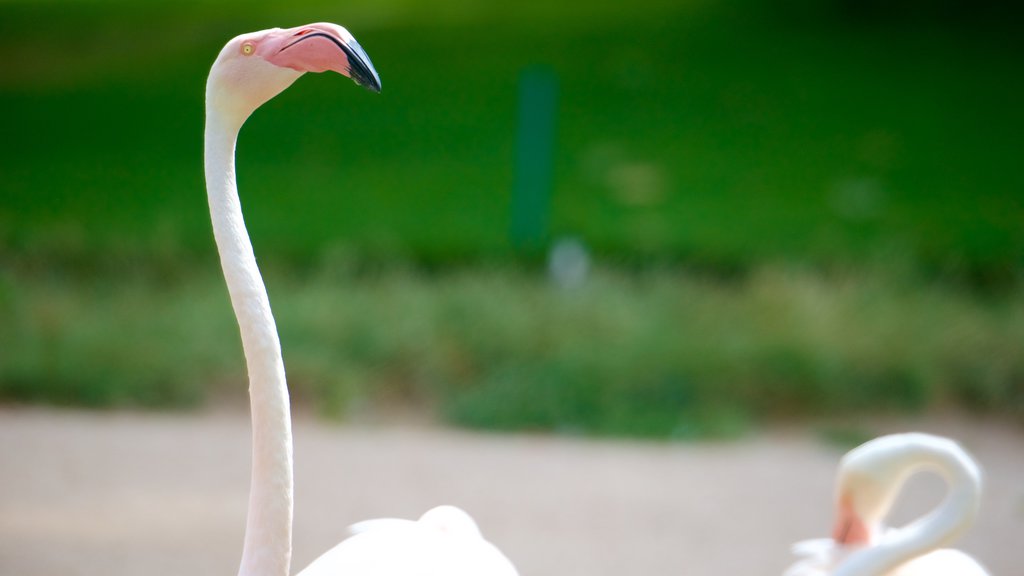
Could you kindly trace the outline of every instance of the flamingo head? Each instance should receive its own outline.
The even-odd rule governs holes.
[[[872,537],[879,532],[883,513],[877,512],[882,507],[879,503],[878,491],[874,488],[874,484],[865,478],[861,477],[854,480],[847,476],[846,484],[838,491],[836,509],[837,516],[833,530],[833,540],[838,544],[844,546],[869,546],[872,542]]]
[[[873,538],[879,535],[885,517],[891,508],[902,484],[908,475],[907,458],[912,455],[907,452],[906,435],[891,435],[874,439],[848,452],[841,460],[836,485],[836,500],[837,516],[832,538],[839,544],[851,546],[870,545]]]
[[[921,465],[927,462],[927,453],[933,450],[959,450],[954,443],[948,440],[921,433],[906,433],[883,436],[865,443],[846,454],[841,461],[836,486],[837,519],[832,536],[837,543],[845,545],[868,545],[880,535],[885,517],[892,507],[905,481]]]
[[[284,90],[305,72],[322,72],[330,70],[341,74],[372,91],[381,91],[380,79],[368,56],[352,35],[343,27],[330,23],[317,23],[288,29],[277,28],[240,35],[227,43],[213,65],[207,86],[207,107],[234,118],[240,124],[257,108]]]
[[[903,486],[910,476],[921,470],[929,470],[940,475],[951,487],[955,485],[959,489],[947,493],[947,500],[962,509],[963,518],[973,518],[977,511],[981,485],[981,471],[971,458],[952,440],[923,433],[903,433],[879,437],[856,448],[844,456],[841,462],[836,488],[836,498],[838,515],[833,534],[834,541],[841,545],[871,545],[882,535],[883,522]]]

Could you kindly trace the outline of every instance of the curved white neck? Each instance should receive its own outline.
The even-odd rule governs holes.
[[[229,294],[239,324],[249,377],[252,425],[252,475],[245,540],[239,576],[288,576],[290,563],[293,490],[291,429],[289,400],[279,339],[266,292],[244,223],[235,181],[234,158],[236,139],[241,123],[225,118],[208,108],[205,136],[205,168],[208,197],[214,233]]]
[[[900,485],[917,471],[932,470],[941,475],[948,485],[946,497],[940,505],[929,513],[902,528],[891,530],[883,535],[878,543],[866,549],[854,553],[838,567],[833,576],[883,576],[901,564],[949,544],[959,536],[970,524],[976,515],[980,497],[980,474],[973,462],[965,461],[965,456],[957,448],[943,449],[932,447],[917,446],[910,448],[909,453],[901,454],[909,463],[898,481]]]

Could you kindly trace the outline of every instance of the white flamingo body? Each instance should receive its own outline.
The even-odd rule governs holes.
[[[240,329],[248,372],[252,423],[252,476],[245,539],[239,576],[288,576],[290,570],[293,499],[292,443],[289,399],[279,339],[268,298],[245,226],[236,185],[234,160],[237,135],[243,123],[254,110],[292,84],[305,72],[336,71],[377,92],[381,83],[366,53],[344,28],[327,22],[285,30],[273,29],[239,36],[227,43],[212,66],[206,92],[205,166],[207,190],[213,229],[230,298]],[[360,531],[313,562],[303,575],[393,576],[409,574],[419,576],[514,576],[516,571],[504,555],[482,537],[469,515],[454,507],[440,507],[430,511],[418,521],[378,520],[356,526]]]
[[[876,573],[881,576],[990,576],[972,557],[961,551],[953,549],[937,549],[899,565],[886,572]],[[785,576],[832,576],[839,574],[838,569],[857,549],[836,544],[833,539],[817,539],[797,543],[793,549],[794,554],[802,558],[785,572]]]
[[[428,511],[417,521],[398,519],[379,519],[360,522],[351,527],[354,535],[340,543],[317,559],[301,572],[298,576],[318,576],[356,574],[364,576],[387,576],[399,574],[434,574],[450,576],[476,576],[482,574],[494,576],[516,576],[516,569],[493,545],[484,539],[472,518],[462,510],[451,506],[441,506]],[[443,566],[443,571],[424,571],[424,567]]]
[[[794,545],[794,553],[803,558],[785,572],[785,576],[989,576],[984,568],[970,556],[957,550],[941,548],[951,543],[968,528],[977,514],[981,490],[981,472],[972,459],[954,441],[926,434],[909,433],[884,436],[868,442],[850,452],[842,459],[837,479],[836,496],[838,516],[832,538],[806,541]],[[892,528],[884,526],[884,520],[904,483],[913,474],[928,470],[939,473],[949,486],[946,497],[936,509],[904,527]]]

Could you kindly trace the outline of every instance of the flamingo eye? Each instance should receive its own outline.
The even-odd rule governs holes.
[[[247,55],[251,55],[254,51],[254,47],[253,44],[249,43],[244,43],[242,46],[242,50],[243,54]]]

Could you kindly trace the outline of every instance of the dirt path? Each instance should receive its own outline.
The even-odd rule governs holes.
[[[296,485],[295,568],[300,568],[343,536],[347,523],[377,516],[415,516],[437,503],[453,503],[472,511],[485,533],[528,575],[778,575],[789,564],[788,545],[795,540],[826,535],[830,522],[831,481],[839,453],[803,433],[774,433],[734,443],[664,444],[595,441],[518,435],[491,436],[425,427],[381,428],[335,426],[300,417],[296,424]],[[237,573],[248,486],[248,422],[244,414],[176,416],[3,409],[0,420],[0,575],[221,575]],[[917,428],[955,436],[973,452],[987,472],[987,491],[980,521],[960,545],[1002,576],[1020,575],[1024,561],[1024,433],[1018,428],[955,420],[940,423],[905,422],[900,428]],[[932,477],[915,481],[900,516],[911,516],[939,499],[942,485]]]

